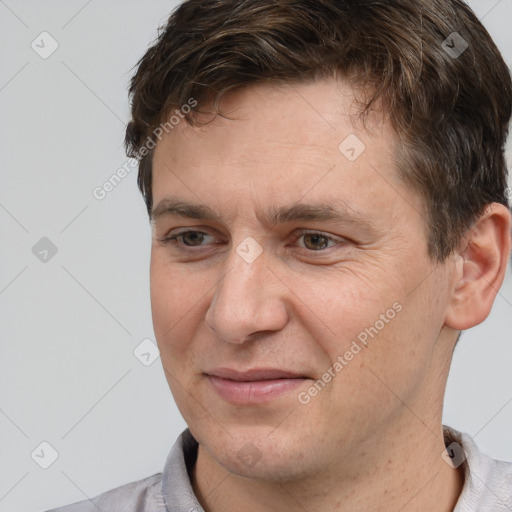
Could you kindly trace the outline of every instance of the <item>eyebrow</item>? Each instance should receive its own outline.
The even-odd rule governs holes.
[[[257,215],[258,219],[264,224],[275,226],[295,221],[334,221],[366,227],[372,230],[376,229],[375,224],[364,215],[340,200],[336,205],[319,203],[306,204],[302,203],[297,203],[287,206],[273,207],[266,213]],[[163,217],[174,216],[190,219],[215,221],[222,222],[221,216],[208,206],[171,198],[166,198],[161,201],[153,208],[150,219],[154,222]]]

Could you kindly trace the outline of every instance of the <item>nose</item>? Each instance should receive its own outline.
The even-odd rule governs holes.
[[[245,261],[234,249],[226,261],[224,277],[218,283],[205,318],[206,325],[223,341],[240,344],[253,338],[256,334],[276,332],[284,328],[288,321],[288,314],[284,300],[285,291],[282,284],[268,266],[267,259],[262,255],[252,262]]]

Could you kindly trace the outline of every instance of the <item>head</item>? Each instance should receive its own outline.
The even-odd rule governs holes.
[[[139,182],[153,226],[151,293],[154,326],[166,375],[177,404],[194,435],[214,460],[231,471],[260,478],[289,479],[314,472],[343,456],[347,463],[379,456],[373,448],[398,428],[423,428],[409,410],[423,411],[425,424],[434,425],[440,418],[444,390],[453,348],[460,331],[484,321],[503,279],[510,247],[510,221],[504,148],[511,111],[512,89],[509,72],[492,40],[469,8],[459,0],[402,1],[266,0],[231,1],[189,0],[176,9],[140,62],[131,83],[132,117],[125,137],[129,155],[139,158]],[[267,389],[225,386],[225,381],[259,375],[254,370],[287,374],[286,386],[270,382]]]

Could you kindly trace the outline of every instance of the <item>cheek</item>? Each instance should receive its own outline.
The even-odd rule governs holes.
[[[348,407],[368,417],[374,418],[402,409],[402,404],[414,402],[428,380],[431,369],[432,351],[439,333],[438,317],[435,303],[425,304],[422,290],[416,294],[400,297],[393,292],[386,294],[387,299],[358,321],[359,325],[351,324],[351,334],[344,340],[343,368],[334,382],[335,395],[344,397],[342,407]],[[340,350],[331,352],[332,360],[340,354]]]
[[[371,387],[374,397],[385,395],[385,389],[375,374],[403,389],[405,384],[423,372],[423,364],[429,344],[425,342],[425,332],[417,313],[421,306],[413,296],[406,297],[406,283],[397,276],[376,272],[354,272],[352,266],[350,270],[337,269],[331,275],[321,279],[303,279],[294,291],[301,300],[299,316],[301,324],[314,338],[317,345],[327,357],[324,368],[318,368],[319,372],[329,372],[336,375],[332,380],[334,389],[342,388],[343,395],[349,390],[356,403],[360,403]]]
[[[157,341],[164,361],[167,354],[182,355],[190,344],[194,332],[201,320],[198,316],[201,307],[203,307],[201,299],[206,292],[205,281],[195,278],[189,273],[185,273],[175,266],[168,265],[163,257],[158,254],[152,254],[150,276],[150,290],[153,325]]]
[[[296,286],[290,287],[296,297],[295,302],[300,311],[300,322],[315,338],[332,360],[349,349],[351,342],[359,337],[364,340],[365,329],[381,322],[380,316],[390,310],[388,317],[394,317],[396,313],[393,306],[398,294],[391,291],[391,287],[386,278],[378,274],[371,276],[369,271],[363,272],[356,272],[353,267],[348,266],[329,269],[321,275],[314,275],[295,277]],[[294,282],[291,278],[287,282]]]

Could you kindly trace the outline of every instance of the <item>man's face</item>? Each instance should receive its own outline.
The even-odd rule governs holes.
[[[449,266],[435,264],[428,258],[423,202],[400,182],[394,164],[394,135],[388,127],[373,123],[371,133],[355,122],[352,88],[332,80],[284,87],[261,85],[229,95],[223,100],[222,110],[230,119],[219,117],[206,126],[193,128],[182,122],[156,146],[153,163],[154,229],[151,265],[151,295],[154,326],[165,373],[178,406],[194,436],[212,459],[231,471],[248,476],[286,480],[322,470],[342,460],[349,466],[364,453],[368,460],[384,449],[383,438],[424,428],[440,410],[445,374],[441,370],[439,339],[453,336],[443,327],[449,292]]]

